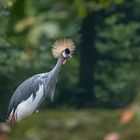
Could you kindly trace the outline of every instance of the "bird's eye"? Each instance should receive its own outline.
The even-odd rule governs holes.
[[[63,58],[67,58],[67,56],[65,52],[63,52],[62,55]]]
[[[68,54],[70,54],[70,50],[67,48],[66,47],[65,52]]]

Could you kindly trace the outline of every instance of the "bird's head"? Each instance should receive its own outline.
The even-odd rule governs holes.
[[[52,51],[54,57],[57,58],[61,58],[62,59],[61,63],[64,64],[65,64],[68,58],[72,57],[72,53],[74,52],[75,48],[74,42],[70,39],[61,39],[63,40],[59,40],[54,43]]]

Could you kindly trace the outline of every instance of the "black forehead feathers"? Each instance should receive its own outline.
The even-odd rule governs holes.
[[[65,52],[68,54],[70,54],[70,50],[67,48],[66,47]]]

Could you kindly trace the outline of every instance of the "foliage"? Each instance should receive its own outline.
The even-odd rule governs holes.
[[[24,140],[28,140],[28,139],[32,140],[36,139],[37,140],[44,140],[49,139],[47,140],[57,139],[66,140],[64,139],[73,140],[83,140],[87,139],[90,140],[94,139],[95,140],[104,139],[105,136],[109,134],[114,132],[114,133],[118,134],[120,138],[119,140],[130,140],[132,139],[139,140],[140,136],[139,131],[139,116],[137,115],[129,122],[126,124],[121,124],[120,119],[120,115],[123,111],[124,110],[119,110],[113,111],[115,110],[108,110],[102,109],[100,110],[68,110],[70,111],[62,110],[52,110],[54,111],[46,110],[48,111],[38,113],[33,116],[18,123],[12,127],[12,131],[9,137],[10,140],[17,140],[19,139]]]
[[[115,12],[117,13],[110,16],[105,19],[105,28],[98,28],[98,35],[96,43],[96,48],[100,55],[98,60],[96,64],[95,78],[100,84],[95,87],[95,92],[98,98],[104,102],[109,102],[110,106],[115,106],[113,105],[117,104],[120,106],[131,103],[133,99],[135,93],[135,89],[138,85],[136,84],[139,84],[139,78],[140,64],[139,65],[140,56],[139,58],[140,50],[139,43],[140,45],[139,32],[140,28],[139,21],[136,21],[138,18],[131,19],[131,14],[132,14],[136,13],[132,10],[130,15],[129,12],[127,16],[124,10],[124,12]]]

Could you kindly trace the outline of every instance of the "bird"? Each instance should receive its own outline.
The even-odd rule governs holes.
[[[73,52],[74,54],[75,48],[76,48],[74,43],[71,39],[67,38],[62,38],[64,39],[60,39],[55,42],[52,47],[52,53],[55,58],[57,58],[57,60],[56,64],[53,69],[49,72],[38,74],[32,76],[20,84],[17,88],[13,94],[9,103],[6,120],[8,124],[12,125],[13,124],[16,122],[18,122],[28,116],[29,116],[38,111],[41,105],[45,100],[48,97],[52,98],[51,99],[51,101],[53,101],[56,84],[58,80],[58,77],[60,72],[61,66],[65,64],[67,62],[68,58],[72,57]]]

